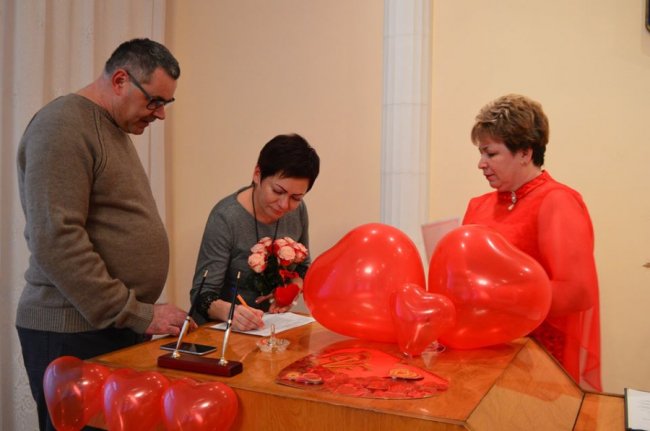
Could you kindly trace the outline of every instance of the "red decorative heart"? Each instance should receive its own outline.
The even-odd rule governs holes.
[[[449,347],[470,349],[507,342],[528,334],[544,320],[550,308],[552,292],[549,279],[541,264],[515,247],[496,231],[484,226],[466,225],[453,230],[440,240],[432,257],[429,269],[429,292],[445,295],[454,303],[456,311],[456,326],[441,337],[441,342]]]
[[[325,351],[306,356],[284,368],[278,375],[276,382],[288,386],[304,389],[312,389],[318,386],[318,392],[357,397],[383,399],[414,399],[431,397],[447,389],[449,384],[447,380],[426,370],[408,364],[386,352],[366,347],[357,348],[337,349],[332,346]],[[363,345],[367,346],[369,342],[365,341]]]
[[[339,242],[316,258],[308,271],[304,282],[303,291],[305,302],[315,319],[330,330],[344,335],[382,342],[395,342],[397,337],[391,314],[390,296],[396,287],[408,283],[414,283],[423,287],[425,281],[424,272],[420,255],[415,245],[406,234],[393,227],[378,223],[371,223],[356,228],[343,237]]]
[[[104,411],[108,428],[112,431],[148,430],[153,429],[161,420],[161,396],[169,384],[168,378],[157,372],[138,372],[132,369],[123,368],[115,371],[108,378],[104,386]]]
[[[411,284],[405,284],[392,295],[391,300],[393,318],[397,333],[398,343],[403,353],[414,356],[420,355],[426,347],[430,345],[439,338],[441,334],[453,327],[455,320],[455,306],[446,296],[434,293],[429,293],[417,285]]]
[[[299,293],[300,289],[298,285],[294,283],[292,283],[284,286],[278,287],[274,290],[274,299],[277,306],[283,307],[291,305]]]
[[[45,372],[43,381],[44,393],[49,414],[53,424],[58,431],[77,431],[86,425],[90,419],[100,412],[102,408],[101,395],[104,383],[111,372],[107,367],[96,364],[86,363],[80,359],[70,356],[63,356],[56,359],[49,364]]]
[[[234,391],[228,385],[218,382],[198,383],[189,379],[181,379],[171,383],[162,396],[163,412],[163,421],[167,430],[174,431],[186,431],[229,430],[234,422],[238,412],[238,400]]]

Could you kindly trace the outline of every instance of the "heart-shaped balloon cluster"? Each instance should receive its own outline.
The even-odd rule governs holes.
[[[477,348],[511,341],[528,334],[538,326],[546,317],[550,308],[552,292],[548,275],[538,262],[512,245],[499,233],[488,227],[476,225],[466,225],[453,230],[440,240],[435,249],[429,268],[428,291],[446,296],[453,302],[456,312],[456,325],[441,337],[442,342],[452,348]]]
[[[372,341],[397,342],[404,353],[417,356],[432,342],[438,340],[453,348],[476,348],[507,342],[528,334],[544,320],[550,308],[551,298],[550,280],[539,263],[513,246],[495,230],[482,226],[469,225],[456,228],[440,240],[430,262],[428,284],[426,290],[420,257],[415,245],[404,233],[393,227],[373,222],[353,229],[331,248],[316,258],[306,275],[303,291],[305,302],[315,319],[333,332]]]
[[[132,369],[124,368],[113,371],[102,365],[85,362],[73,356],[63,356],[52,361],[46,369],[43,382],[46,402],[53,425],[59,431],[79,431],[95,416],[103,410],[108,430],[154,429],[163,421],[167,430],[216,431],[227,431],[233,424],[238,412],[238,400],[234,391],[228,386],[219,382],[198,383],[190,379],[180,379],[170,383],[166,377],[156,372],[139,372]]]
[[[46,402],[52,423],[60,431],[78,431],[87,424],[90,420],[102,410],[102,389],[110,371],[107,367],[97,364],[86,363],[78,358],[70,356],[62,356],[51,362],[46,369],[44,376],[43,385]]]
[[[425,280],[423,267],[419,253],[415,245],[408,236],[396,228],[381,223],[372,223],[358,227],[350,232],[331,248],[317,257],[310,267],[304,281],[303,292],[305,303],[315,319],[330,330],[345,335],[383,342],[395,342],[397,338],[396,330],[393,324],[390,306],[390,295],[397,287],[409,282],[424,287]]]

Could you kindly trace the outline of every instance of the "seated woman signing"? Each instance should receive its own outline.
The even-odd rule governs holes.
[[[548,120],[539,103],[520,95],[506,95],[491,102],[480,110],[471,132],[471,140],[478,148],[480,155],[478,166],[494,192],[471,199],[462,223],[485,225],[495,229],[514,245],[538,261],[549,276],[552,288],[552,304],[547,318],[532,334],[562,365],[580,386],[601,391],[600,354],[599,292],[593,252],[594,246],[593,228],[588,211],[579,193],[553,179],[546,170],[542,169],[549,132]]]
[[[252,183],[219,201],[212,210],[207,221],[198,256],[190,297],[193,301],[200,287],[204,273],[208,271],[204,284],[197,302],[197,321],[214,320],[226,320],[236,288],[247,306],[239,303],[235,308],[232,323],[235,330],[251,330],[263,326],[262,317],[264,311],[274,313],[288,311],[291,307],[291,299],[281,304],[274,302],[274,292],[281,277],[295,285],[292,296],[302,287],[302,281],[310,262],[305,252],[309,245],[307,209],[303,198],[312,187],[319,173],[320,159],[316,152],[303,137],[295,134],[276,136],[263,147],[253,172]],[[271,262],[263,257],[267,250],[277,256],[279,264],[264,271]],[[294,264],[289,265],[285,259]]]

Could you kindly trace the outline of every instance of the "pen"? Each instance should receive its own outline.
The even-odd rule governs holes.
[[[194,299],[191,304],[190,309],[188,313],[188,319],[193,313],[194,309],[195,309],[197,304],[200,299],[200,295],[204,285],[208,272],[207,268],[203,274],[200,286]]]
[[[183,323],[175,349],[172,354],[172,358],[176,358],[180,357],[178,350],[181,344],[183,338],[190,324],[191,320],[191,316],[193,313],[194,308],[200,297],[201,292],[203,288],[208,272],[207,268],[203,275],[200,286],[187,314],[185,321]]]
[[[237,272],[237,276],[235,290],[231,304],[226,324],[226,328],[224,338],[221,358],[219,362],[220,365],[224,365],[229,362],[225,359],[225,354],[229,337],[232,327],[232,321],[236,304],[235,304],[238,294],[238,286],[241,272]]]
[[[250,310],[251,308],[246,302],[240,294],[239,295],[238,293],[237,298],[241,304]]]

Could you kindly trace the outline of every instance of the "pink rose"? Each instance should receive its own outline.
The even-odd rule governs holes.
[[[272,245],[272,239],[269,237],[264,237],[258,241],[258,243],[263,245],[267,250],[270,250],[270,248]]]
[[[293,245],[295,253],[294,263],[301,263],[306,259],[308,255],[308,251],[306,247],[302,244],[295,241]]]
[[[250,267],[254,272],[258,273],[262,273],[266,268],[267,262],[265,253],[252,253],[248,259],[248,263]]]
[[[289,244],[288,243],[285,238],[281,238],[276,240],[275,241],[273,244],[273,253],[277,255],[279,250],[283,247],[287,246]]]
[[[293,263],[294,259],[296,255],[294,248],[288,245],[285,245],[280,247],[277,251],[277,256],[279,260],[280,265],[285,267]]]
[[[265,256],[268,252],[268,249],[264,244],[257,242],[250,250],[253,254],[258,253],[265,254]]]

